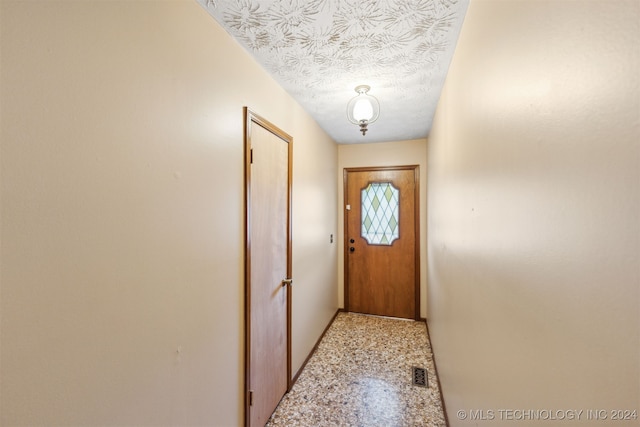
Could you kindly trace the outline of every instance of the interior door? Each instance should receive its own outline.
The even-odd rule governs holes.
[[[391,168],[361,168],[345,169],[345,306],[348,311],[403,318],[419,319],[419,259],[418,166],[404,166]]]
[[[261,117],[245,108],[246,134],[246,201],[247,205],[246,234],[246,381],[245,424],[252,426],[264,426],[281,399],[288,389],[291,375],[290,348],[291,290],[291,236],[290,231],[292,138]]]

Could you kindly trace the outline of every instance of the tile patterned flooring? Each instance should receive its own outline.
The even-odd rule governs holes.
[[[442,427],[446,426],[430,345],[425,323],[340,312],[337,316],[291,390],[282,400],[267,424],[270,427],[298,427],[343,426],[374,427],[402,427],[409,426]],[[413,386],[412,366],[427,369],[428,387]]]

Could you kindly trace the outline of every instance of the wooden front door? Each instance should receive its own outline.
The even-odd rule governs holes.
[[[291,369],[290,343],[291,295],[291,236],[290,231],[292,138],[267,121],[245,109],[246,135],[245,139],[246,155],[246,294],[246,377],[245,424],[253,427],[264,426],[290,385]]]
[[[348,311],[403,318],[419,319],[419,260],[418,165],[387,168],[357,168],[345,169],[345,306]]]

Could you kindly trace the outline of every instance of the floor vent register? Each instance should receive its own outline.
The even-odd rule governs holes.
[[[418,386],[424,387],[428,387],[427,374],[425,369],[423,368],[416,367],[412,367],[412,371],[413,385]]]

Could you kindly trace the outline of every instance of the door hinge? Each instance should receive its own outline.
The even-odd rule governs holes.
[[[250,149],[250,164],[253,164],[253,149]]]
[[[249,402],[249,406],[253,406],[253,391],[251,390],[250,389],[248,398]]]

